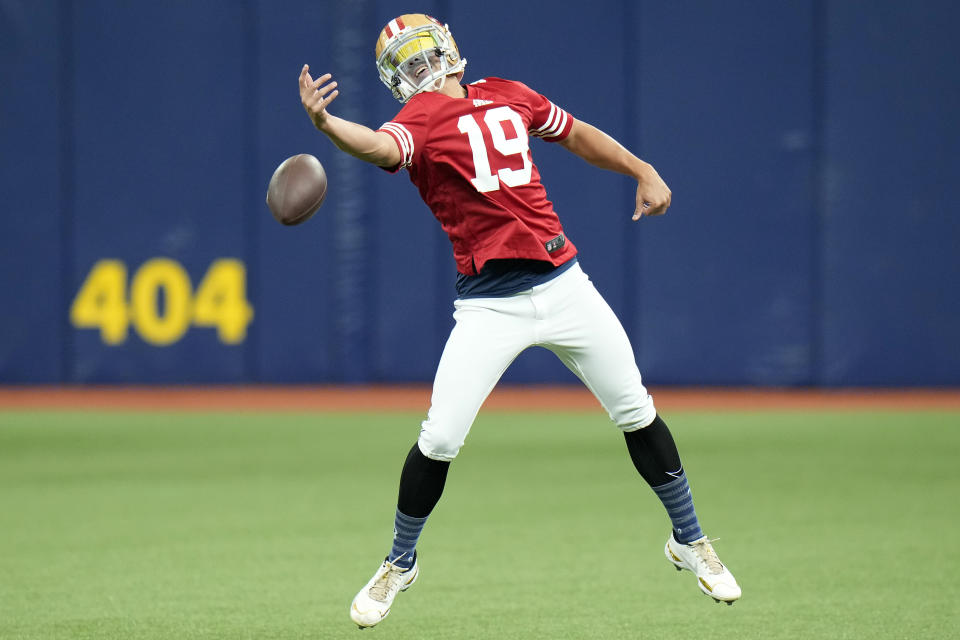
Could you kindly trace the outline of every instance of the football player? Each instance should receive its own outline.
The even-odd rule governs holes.
[[[411,586],[420,574],[416,545],[428,517],[441,496],[451,461],[456,457],[483,402],[515,357],[529,345],[550,349],[593,392],[624,436],[633,464],[664,505],[673,527],[665,545],[665,556],[678,569],[692,570],[703,593],[730,604],[741,596],[740,587],[701,530],[681,460],[671,434],[642,383],[631,346],[621,324],[577,262],[577,248],[566,235],[544,189],[529,146],[530,137],[556,143],[595,166],[627,175],[637,181],[633,220],[666,213],[672,194],[655,169],[598,129],[582,121],[520,82],[491,77],[462,86],[465,63],[447,26],[425,14],[407,14],[390,21],[381,32],[374,48],[380,79],[402,104],[399,114],[376,130],[337,117],[327,110],[340,92],[330,73],[314,79],[305,64],[299,78],[301,101],[314,125],[341,150],[394,173],[404,168],[450,239],[458,271],[454,323],[436,372],[429,411],[401,472],[392,549],[350,605],[350,616],[361,628],[374,626],[387,616],[397,594]]]

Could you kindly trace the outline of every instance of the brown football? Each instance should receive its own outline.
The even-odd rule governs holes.
[[[276,220],[285,225],[297,225],[309,219],[321,206],[327,193],[327,178],[324,168],[317,158],[309,154],[299,154],[288,158],[279,165],[271,177],[267,191],[266,202]]]

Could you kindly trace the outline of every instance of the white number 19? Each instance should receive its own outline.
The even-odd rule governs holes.
[[[500,190],[500,180],[508,187],[515,187],[531,182],[532,162],[528,152],[529,148],[528,139],[524,134],[525,128],[519,115],[508,106],[501,106],[486,111],[483,119],[491,135],[494,147],[502,156],[520,155],[524,166],[520,169],[501,168],[494,174],[491,168],[487,150],[479,124],[472,114],[462,115],[458,122],[459,132],[467,134],[472,151],[476,177],[470,180],[480,193]],[[502,123],[508,120],[513,126],[519,137],[507,138]]]

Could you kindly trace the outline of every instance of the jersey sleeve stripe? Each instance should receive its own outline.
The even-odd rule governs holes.
[[[557,116],[558,107],[551,102],[551,108],[547,119],[543,125],[537,130],[542,132],[542,131],[548,128],[550,124],[554,122]]]
[[[568,115],[564,110],[551,103],[551,110],[546,122],[540,127],[529,132],[533,136],[546,138],[561,135],[567,125]]]
[[[551,102],[551,108],[548,116],[545,123],[539,127],[530,130],[531,135],[542,135],[542,132],[548,128],[551,122],[555,119],[558,108]]]
[[[387,133],[392,136],[400,149],[402,157],[402,163],[405,162],[408,154],[408,147],[405,139],[401,133],[388,124],[383,124],[379,130]]]
[[[566,126],[568,118],[568,114],[564,111],[560,110],[561,114],[561,118],[559,124],[549,133],[543,134],[542,138],[554,137],[560,135],[564,130]]]
[[[557,127],[561,125],[560,124],[565,114],[563,110],[558,107],[557,112],[554,118],[550,123],[541,133],[542,137],[546,137],[557,131]]]
[[[405,159],[410,153],[410,146],[407,138],[404,134],[405,132],[397,125],[393,123],[385,123],[380,129],[392,135],[396,140]]]
[[[409,131],[402,125],[394,122],[387,122],[381,126],[380,130],[384,131],[393,136],[400,148],[402,156],[401,167],[405,167],[410,165],[412,161],[414,148],[413,138]]]

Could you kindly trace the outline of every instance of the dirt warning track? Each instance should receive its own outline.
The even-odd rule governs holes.
[[[430,387],[426,385],[392,386],[255,386],[170,387],[138,386],[107,387],[95,386],[0,386],[0,410],[76,409],[85,410],[217,410],[258,411],[426,411],[430,401]],[[960,389],[877,390],[869,389],[827,391],[802,389],[798,390],[651,388],[657,407],[664,411],[881,410],[933,410],[960,411]],[[576,386],[534,386],[498,386],[484,404],[484,410],[602,410],[596,399],[584,388]]]

